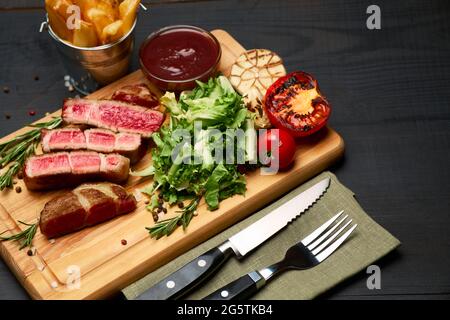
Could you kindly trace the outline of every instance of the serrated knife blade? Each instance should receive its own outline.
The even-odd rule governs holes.
[[[330,179],[326,178],[277,208],[262,218],[228,239],[232,246],[233,250],[238,257],[242,257],[268,239],[297,217],[316,202],[323,194],[327,189],[330,183]]]
[[[217,247],[213,248],[191,261],[159,282],[136,298],[138,300],[155,300],[176,299],[181,297],[186,294],[213,274],[234,254],[239,258],[245,255],[271,237],[286,226],[290,222],[314,204],[324,193],[327,189],[330,183],[330,179],[326,178],[316,184],[279,207],[249,226],[239,232]]]

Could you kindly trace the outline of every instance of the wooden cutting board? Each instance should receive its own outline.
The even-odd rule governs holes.
[[[145,228],[154,224],[152,216],[145,208],[144,198],[139,202],[137,211],[108,222],[59,238],[54,241],[49,241],[38,231],[33,243],[36,249],[36,255],[29,257],[26,249],[20,251],[16,242],[0,242],[0,254],[33,299],[90,299],[105,298],[113,295],[126,286],[252,213],[306,180],[322,171],[343,154],[344,146],[342,138],[332,129],[326,128],[313,136],[298,143],[295,164],[289,171],[272,175],[260,175],[258,170],[247,176],[247,191],[245,196],[235,196],[221,202],[219,211],[209,212],[204,203],[200,205],[197,216],[192,221],[186,232],[180,228],[170,236],[156,240],[150,238]],[[44,192],[29,192],[20,179],[17,186],[21,186],[23,192],[17,193],[13,190],[6,190],[0,194],[0,232],[18,232],[24,227],[16,221],[35,222],[45,203],[56,195],[65,191]],[[220,69],[227,76],[231,65],[244,49],[239,43],[223,30],[212,31],[221,44],[223,52]],[[146,82],[141,71],[137,71],[90,95],[89,98],[99,98],[108,97],[117,89],[125,85]],[[130,178],[126,188],[131,192],[152,182],[150,180],[143,181],[136,178]],[[135,168],[144,168],[149,164],[150,158],[148,154]],[[2,139],[9,139],[30,129],[24,128]],[[174,214],[175,208],[169,210],[168,215]],[[60,115],[60,109],[52,115]],[[50,116],[41,120],[48,120]]]

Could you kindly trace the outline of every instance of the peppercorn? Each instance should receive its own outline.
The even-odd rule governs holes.
[[[17,193],[21,193],[22,190],[20,186],[17,186],[15,189],[15,190]]]
[[[163,193],[159,193],[158,196],[159,199],[163,199],[164,196]]]
[[[28,257],[29,256],[32,256],[33,254],[33,252],[30,248],[27,252]]]
[[[7,94],[7,93],[11,92],[10,91],[9,87],[5,86],[4,88],[3,86],[3,92]]]
[[[11,115],[7,113],[6,112],[5,117],[6,119],[10,119],[11,117]]]
[[[23,172],[21,171],[19,171],[18,175],[17,173],[17,178],[21,180],[22,178],[23,180]]]
[[[167,213],[167,208],[163,207],[163,209],[162,209],[165,214]]]
[[[182,202],[178,202],[178,204],[177,204],[180,209],[184,208],[184,203]]]
[[[159,218],[159,217],[156,213],[154,216],[153,214],[153,219],[155,223],[158,222]]]
[[[145,200],[144,203],[145,205],[146,203],[146,205],[150,203],[150,201],[149,200]]]
[[[121,241],[122,246],[123,245],[127,245],[127,240],[123,239]]]

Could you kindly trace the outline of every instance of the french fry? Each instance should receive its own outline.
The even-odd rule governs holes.
[[[55,2],[54,0],[53,9],[62,17],[63,17],[66,22],[69,16],[68,10],[69,6],[73,5],[73,3],[69,0],[56,0]]]
[[[119,12],[120,18],[123,22],[122,31],[123,34],[129,33],[128,32],[132,27],[136,18],[137,11],[139,7],[140,3],[140,0],[125,0],[119,4]]]
[[[62,39],[71,42],[73,37],[73,31],[67,28],[66,20],[66,16],[60,15],[61,6],[58,4],[58,0],[46,0],[46,10],[48,15],[48,19],[51,27],[54,32]]]
[[[119,2],[116,0],[99,0],[99,2],[97,5],[97,7],[103,10],[114,20],[118,20],[119,18],[119,12],[118,10],[119,6]]]
[[[87,10],[86,15],[88,21],[92,23],[95,27],[96,32],[99,39],[102,39],[102,35],[104,28],[113,23],[115,21],[108,14],[108,13],[98,8],[91,8]]]
[[[123,23],[122,20],[118,20],[114,22],[105,27],[103,30],[101,38],[102,43],[105,44],[114,42],[118,40],[123,36],[122,31],[122,27]]]
[[[87,14],[90,9],[97,9],[101,10],[104,14],[108,16],[110,20],[114,21],[119,18],[118,11],[118,5],[117,1],[111,0],[72,0],[75,4],[79,6],[85,20],[89,20]]]
[[[84,47],[94,47],[98,45],[99,43],[95,28],[93,24],[85,21],[80,20],[80,27],[79,29],[75,29],[73,35],[73,43],[75,46]]]

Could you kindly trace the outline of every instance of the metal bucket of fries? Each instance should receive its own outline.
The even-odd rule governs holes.
[[[124,0],[124,4],[131,6],[126,8],[124,16],[115,13],[115,18],[109,18],[108,11],[119,10],[119,6],[112,8],[94,6],[85,8],[78,7],[82,12],[82,17],[76,27],[70,29],[69,24],[71,18],[68,13],[73,12],[69,9],[60,10],[62,3],[79,3],[74,0],[46,0],[47,18],[42,27],[46,26],[49,34],[55,40],[54,42],[66,71],[65,81],[67,86],[84,95],[88,94],[96,90],[101,86],[108,84],[122,77],[128,73],[131,55],[134,45],[134,31],[136,24],[136,14],[140,1],[136,0]]]

